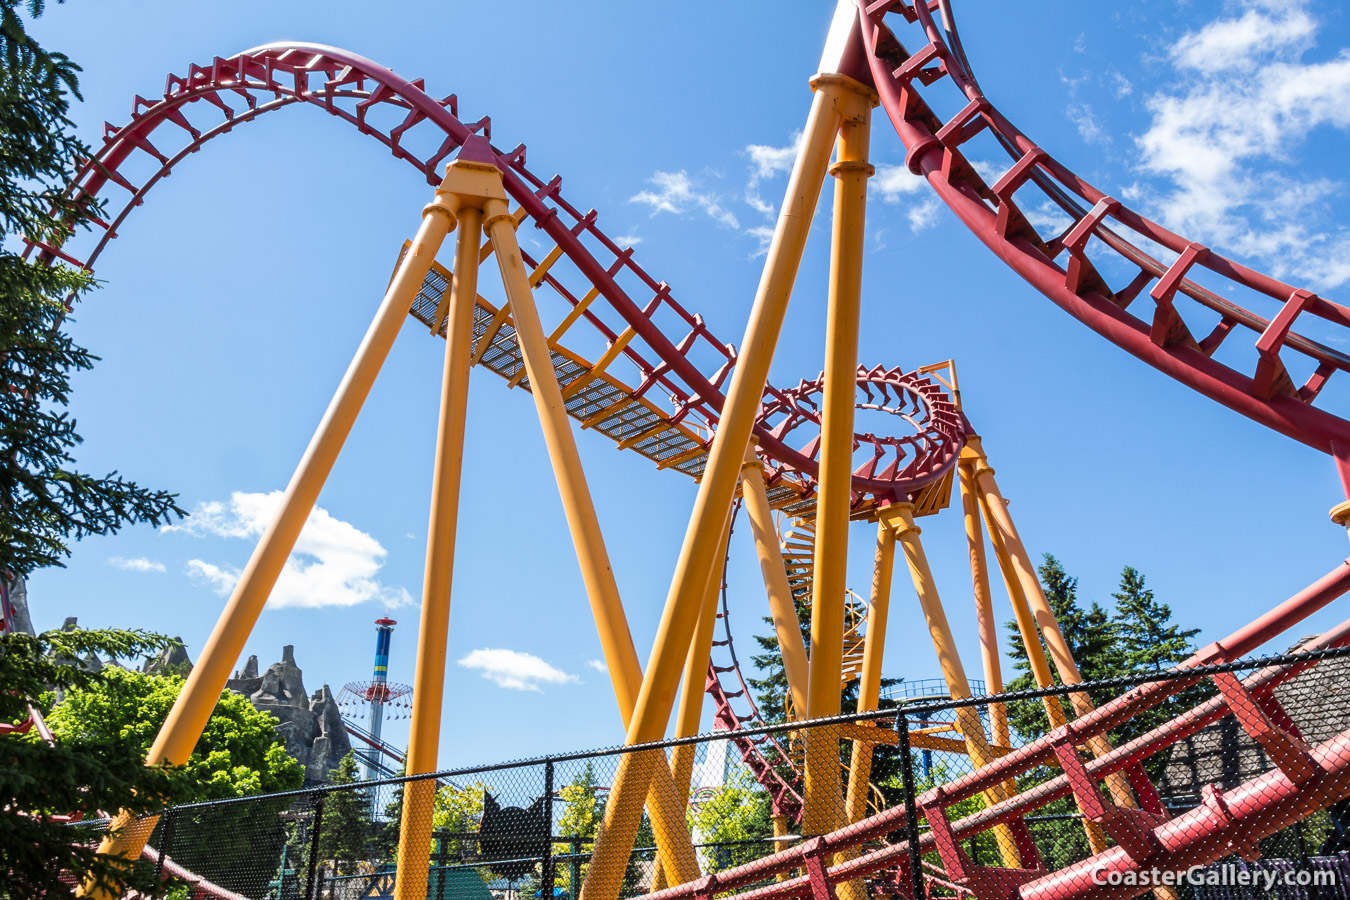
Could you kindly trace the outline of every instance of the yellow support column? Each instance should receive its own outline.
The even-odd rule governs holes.
[[[499,264],[526,372],[541,424],[612,683],[625,728],[630,722],[642,679],[640,663],[631,634],[555,372],[551,354],[516,237],[516,222],[503,199],[488,199],[486,227]],[[699,867],[685,819],[685,802],[668,774],[657,773],[647,800],[664,869],[672,869],[673,883],[679,884],[699,876]]]
[[[968,455],[964,449],[961,467],[963,502],[967,494],[967,483],[987,526],[996,557],[1014,612],[1016,623],[1025,648],[1032,674],[1038,688],[1052,687],[1055,682],[1043,650],[1042,643],[1011,558],[987,505],[975,487],[976,455]],[[1050,695],[1041,698],[1051,729],[1065,725],[1066,717],[1059,696]],[[1099,825],[1084,818],[1083,823],[1092,853],[1101,852],[1108,847],[1106,834]],[[1012,790],[1014,786],[1010,782],[1007,789]]]
[[[976,483],[991,523],[991,531],[997,531],[1033,614],[1037,625],[1064,685],[1081,684],[1082,677],[1053,612],[1047,602],[1031,561],[1008,511],[1007,503],[1000,493],[978,437],[970,437],[967,447],[979,460],[974,467]],[[1105,780],[1114,801],[1121,806],[1135,807],[1137,803],[1124,775],[1116,772]],[[1093,711],[1092,701],[1085,692],[1077,691],[1068,694],[1077,716]],[[1108,740],[1101,734],[1087,739],[1087,746],[1095,756],[1103,756],[1112,749]]]
[[[485,165],[459,159],[449,165],[442,188],[455,194],[460,224],[446,325],[446,342],[434,468],[409,739],[405,770],[408,775],[431,773],[437,769],[445,674],[445,667],[462,467],[474,310],[477,295],[479,244],[483,223],[482,201],[473,189],[491,178]],[[395,900],[426,900],[436,779],[425,778],[404,784],[394,895]]]
[[[186,764],[215,706],[247,639],[288,558],[407,314],[444,238],[455,223],[453,199],[438,189],[435,200],[423,212],[423,221],[409,249],[399,265],[374,318],[297,467],[272,520],[252,554],[184,686],[147,754],[147,764]],[[157,820],[154,816],[137,820],[122,811],[114,820],[99,852],[137,859]],[[83,888],[84,895],[106,897],[107,893],[88,883]]]
[[[997,634],[997,624],[993,611],[989,577],[977,492],[974,483],[974,474],[971,466],[959,464],[958,476],[968,548],[986,688],[988,694],[998,694],[1004,691]],[[1005,703],[995,703],[990,705],[991,734],[994,745],[1010,748],[1010,733]]]
[[[782,658],[793,709],[803,711],[807,709],[807,683],[809,663],[800,623],[773,521],[763,477],[762,464],[751,447],[747,452],[741,475],[742,495],[751,526],[768,598],[769,607]]]
[[[676,738],[691,737],[699,733],[714,635],[723,581],[721,568],[715,569],[709,581],[694,640],[690,645],[685,667],[674,734]],[[670,768],[675,793],[673,803],[681,809],[687,808],[697,745],[691,743],[677,746],[672,753]],[[672,882],[665,854],[657,850],[657,877],[665,885],[683,882]],[[730,519],[722,538],[722,557],[726,557],[730,534]],[[659,789],[654,780],[651,794]],[[653,891],[660,889],[653,885]]]
[[[893,532],[883,524],[879,524],[872,585],[867,618],[863,663],[860,675],[857,712],[867,712],[878,708],[888,611],[894,563],[895,539]],[[873,744],[855,739],[852,743],[846,802],[847,821],[854,824],[865,816],[872,764]]]
[[[967,699],[973,696],[947,620],[926,555],[919,539],[921,530],[914,522],[911,503],[892,504],[880,512],[880,522],[891,530],[902,547],[948,690],[952,699]],[[978,711],[971,705],[956,709],[956,720],[970,758],[977,770],[997,759],[990,749]],[[1016,868],[1021,866],[1020,855],[1008,826],[997,826],[993,831],[1005,865]],[[990,806],[1007,796],[1004,787],[1000,784],[984,794]]]
[[[1010,556],[989,510],[982,497],[977,497],[979,504],[1014,613],[1019,634],[1027,651],[1029,665],[1038,688],[1052,687],[1054,682],[1049,663],[1044,654],[1039,634]],[[1047,696],[1042,699],[1051,728],[1061,727],[1067,721],[1059,696]]]
[[[849,518],[851,511],[855,405],[867,180],[873,170],[868,159],[870,112],[879,100],[872,90],[841,76],[833,76],[852,104],[845,110],[837,145],[837,161],[829,171],[836,177],[833,215],[822,412],[821,445],[811,609],[811,656],[809,665],[807,719],[832,716],[840,713]],[[844,825],[845,811],[841,792],[838,737],[833,728],[811,728],[805,734],[803,835],[811,836],[830,832]]]
[[[667,726],[689,643],[696,628],[707,580],[717,562],[718,545],[730,509],[745,449],[748,445],[828,161],[829,152],[840,122],[839,99],[823,84],[814,99],[754,303],[691,516],[626,741],[628,745],[661,739]],[[616,900],[640,820],[641,807],[656,761],[650,753],[622,755],[614,778],[605,814],[582,892],[582,900]]]

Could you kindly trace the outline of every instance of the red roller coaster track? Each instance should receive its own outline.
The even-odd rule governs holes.
[[[1350,422],[1319,404],[1328,378],[1350,365],[1350,358],[1293,330],[1310,315],[1335,331],[1350,326],[1350,310],[1251,270],[1153,223],[1070,172],[1009,123],[983,94],[967,62],[948,2],[860,1],[850,75],[873,85],[908,152],[908,164],[1000,259],[1059,306],[1099,334],[1184,384],[1285,435],[1345,460],[1350,459]],[[462,122],[454,95],[437,101],[414,81],[343,50],[312,44],[269,45],[169,76],[162,99],[135,98],[130,123],[106,127],[104,143],[80,171],[71,191],[107,201],[112,214],[96,223],[91,247],[29,245],[40,261],[90,268],[125,219],[161,178],[202,145],[267,112],[300,103],[317,107],[373,137],[436,184],[442,164],[474,133],[490,138],[490,121]],[[933,831],[923,843],[940,851],[948,874],[972,887],[982,899],[1124,895],[1130,889],[1096,885],[1086,875],[1095,868],[1183,867],[1216,859],[1311,812],[1313,800],[1350,793],[1350,731],[1310,749],[1311,770],[1294,778],[1277,768],[1228,792],[1209,791],[1200,806],[1152,829],[1151,856],[1135,858],[1118,846],[1064,871],[977,869],[952,841],[1019,817],[1073,791],[1068,774],[952,823],[947,807],[1055,758],[1057,745],[1102,733],[1182,687],[1176,682],[1142,686],[1058,731],[920,799]],[[599,229],[595,211],[582,212],[561,197],[561,178],[541,179],[526,169],[524,145],[494,153],[512,199],[608,308],[608,321],[546,264],[526,260],[640,375],[634,398],[660,398],[670,423],[690,422],[705,434],[715,429],[735,351],[714,338],[703,323]],[[901,842],[833,863],[839,853],[895,831],[904,810],[888,810],[845,830],[655,896],[667,900],[744,890],[743,897],[831,897],[834,884],[892,869],[908,850]],[[944,419],[941,397],[925,400],[933,434],[908,441],[859,436],[873,457],[853,475],[857,497],[887,497],[933,484],[950,470],[966,434],[962,423]],[[772,476],[809,500],[817,467],[813,446],[791,447],[785,436],[810,421],[812,383],[790,391],[766,390],[765,409],[783,418],[761,422],[757,434]],[[1268,698],[1271,687],[1298,673],[1288,667],[1260,672],[1223,696],[1086,765],[1092,779],[1137,769],[1139,760],[1225,714],[1236,696]],[[1250,652],[1350,589],[1350,566],[1341,566],[1248,627],[1208,649],[1186,665],[1230,660]],[[976,173],[961,147],[986,129],[1008,152],[1013,164],[991,187]],[[1048,197],[1073,223],[1047,240],[1037,233],[1021,210]],[[1198,281],[1203,278],[1226,282],[1274,306],[1268,317],[1224,299]],[[960,111],[943,121],[933,94],[955,88],[963,100]],[[1349,622],[1321,637],[1322,647],[1350,643]],[[669,451],[670,465],[697,477],[697,463],[677,465],[697,451]],[[1250,348],[1231,338],[1244,330],[1256,336]],[[927,390],[917,381],[901,386],[917,398]],[[1134,304],[1146,289],[1152,302],[1142,313]],[[787,880],[754,888],[775,873]],[[898,373],[861,373],[882,381]],[[151,176],[133,178],[150,160]],[[1106,280],[1128,272],[1114,289]]]
[[[1350,421],[1317,405],[1330,376],[1350,367],[1350,356],[1299,334],[1293,327],[1313,315],[1339,336],[1350,328],[1350,309],[1255,271],[1168,230],[1112,198],[1066,168],[1004,117],[979,87],[960,41],[949,0],[912,4],[890,0],[862,1],[860,10],[868,73],[903,144],[910,170],[925,177],[944,202],[1006,264],[1056,304],[1102,336],[1180,382],[1274,430],[1340,458],[1350,454]],[[962,146],[987,129],[1014,161],[992,186],[985,183],[962,151]],[[1048,199],[1067,214],[1072,224],[1048,240],[1042,239],[1022,212]],[[1202,275],[1275,307],[1269,318],[1235,304],[1197,282]],[[942,88],[958,90],[965,106],[945,122],[934,113]],[[1250,347],[1230,347],[1242,332],[1256,336]],[[1112,288],[1103,273],[1121,270],[1128,273]],[[1290,374],[1311,371],[1300,386]],[[904,45],[897,32],[916,38]],[[1145,290],[1149,300],[1134,306]]]

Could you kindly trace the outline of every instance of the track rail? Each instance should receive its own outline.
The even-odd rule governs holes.
[[[940,850],[945,869],[982,897],[1016,900],[1063,900],[1093,896],[1128,896],[1141,888],[1100,886],[1091,881],[1090,872],[1145,866],[1174,871],[1215,861],[1289,825],[1350,792],[1350,731],[1335,736],[1310,751],[1316,770],[1297,782],[1277,766],[1229,791],[1207,790],[1200,805],[1150,829],[1160,851],[1140,863],[1117,845],[1059,872],[1040,869],[1006,870],[970,866],[958,844],[998,824],[1011,824],[1051,802],[1073,794],[1068,775],[1062,775],[955,821],[948,821],[947,809],[999,783],[1054,762],[1057,742],[1072,744],[1106,732],[1140,712],[1154,707],[1196,680],[1176,679],[1144,684],[978,770],[923,793],[916,802],[934,829],[920,839],[921,851]],[[909,847],[905,840],[875,845],[904,826],[905,808],[898,806],[776,854],[649,895],[649,900],[693,900],[733,893],[741,900],[832,897],[834,886],[860,878],[888,878],[906,861]],[[1322,578],[1247,626],[1208,647],[1178,668],[1185,670],[1239,659],[1350,591],[1350,563],[1342,563]],[[1093,782],[1138,766],[1143,758],[1163,750],[1230,713],[1227,700],[1220,695],[1085,766]],[[1305,662],[1264,669],[1241,681],[1244,691],[1261,696],[1317,664]],[[1299,649],[1309,650],[1350,644],[1349,620]],[[907,895],[907,878],[895,877],[895,890]],[[945,848],[938,846],[938,832],[953,839]],[[764,884],[779,875],[786,880]],[[796,875],[804,866],[810,875]]]
[[[1276,431],[1344,460],[1350,459],[1350,420],[1318,404],[1330,376],[1350,368],[1350,356],[1293,329],[1315,327],[1337,341],[1350,339],[1350,309],[1260,273],[1155,223],[1072,172],[1014,126],[980,88],[966,58],[949,0],[913,3],[890,0],[858,0],[868,66],[882,103],[906,149],[909,170],[925,177],[942,200],[1000,259],[1052,301],[1100,335],[1196,391]],[[988,130],[1013,162],[991,187],[974,169],[962,146]],[[1023,212],[1049,201],[1070,219],[1069,227],[1045,240]],[[1229,289],[1274,312],[1267,317],[1218,295]],[[959,106],[959,111],[944,118],[934,110]],[[1256,336],[1250,345],[1235,339],[1239,333]]]
[[[112,214],[96,220],[86,248],[77,239],[59,247],[31,241],[25,253],[40,260],[90,269],[128,216],[172,169],[210,141],[264,114],[298,104],[313,106],[359,129],[418,170],[429,184],[439,184],[444,163],[475,133],[491,138],[490,118],[468,124],[460,118],[455,94],[438,100],[425,92],[422,79],[410,80],[351,52],[317,44],[271,44],[205,65],[190,65],[185,75],[169,75],[163,96],[150,101],[137,95],[127,125],[105,125],[103,145],[80,169],[68,190],[73,197],[106,200]],[[532,222],[555,246],[541,261],[522,254],[537,274],[536,285],[548,285],[606,346],[595,366],[604,369],[623,359],[632,373],[631,398],[661,409],[666,420],[711,435],[724,399],[721,389],[737,360],[734,348],[713,336],[703,319],[677,303],[668,284],[653,277],[599,228],[595,209],[584,212],[563,198],[561,177],[544,180],[527,168],[524,144],[506,152],[492,148],[508,193],[519,206],[517,215]],[[943,443],[889,441],[860,435],[861,444],[874,448],[879,462],[854,474],[854,491],[866,501],[906,494],[939,480],[953,467],[965,435],[959,424]],[[813,494],[818,466],[811,439],[802,447],[792,446],[763,422],[755,428],[772,484],[789,479],[803,498]],[[681,443],[657,447],[652,455],[697,478],[707,453]],[[764,401],[782,401],[784,394],[770,385]]]

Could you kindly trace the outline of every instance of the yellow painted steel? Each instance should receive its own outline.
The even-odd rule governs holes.
[[[981,452],[968,446],[963,450],[960,471],[964,502],[968,482],[973,497],[982,513],[1013,610],[1019,634],[1027,651],[1027,657],[1035,682],[1039,688],[1052,687],[1054,682],[1026,597],[1001,533],[976,485],[976,471],[983,457]],[[1059,696],[1045,696],[1042,700],[1051,729],[1065,725],[1066,716]],[[1108,845],[1107,838],[1100,826],[1085,819],[1083,823],[1090,847],[1094,853],[1103,851]]]
[[[548,343],[552,345],[558,343],[574,323],[580,318],[599,295],[599,289],[593,286],[576,304],[548,337]]]
[[[668,723],[688,646],[695,629],[707,580],[717,562],[718,545],[735,491],[743,455],[749,441],[826,168],[841,116],[834,93],[824,88],[815,95],[761,279],[693,509],[626,740],[628,745],[661,739]],[[646,795],[655,762],[650,752],[621,757],[582,892],[582,900],[616,900],[640,820],[642,798]]]
[[[488,201],[487,227],[515,321],[516,334],[538,413],[615,694],[625,727],[629,724],[643,675],[583,468],[567,418],[564,401],[515,234],[516,224],[501,201]],[[699,877],[697,860],[685,821],[685,806],[668,774],[653,781],[649,802],[657,843],[675,884]]]
[[[1039,688],[1051,687],[1054,681],[1049,662],[1045,656],[1031,611],[1009,554],[987,506],[982,497],[978,497],[981,510],[1013,610],[1020,637],[1028,650],[1027,654],[1033,677]],[[1047,696],[1042,699],[1051,728],[1061,727],[1067,720],[1059,696]]]
[[[1068,686],[1081,683],[1082,677],[1053,612],[1047,602],[1031,561],[1012,520],[1006,500],[1002,497],[978,437],[971,437],[966,446],[978,460],[973,466],[977,488],[993,531],[997,531],[1009,562],[1021,586],[1038,628],[1063,683]],[[1128,807],[1137,807],[1137,802],[1125,776],[1121,773],[1115,773],[1104,779],[1115,804]],[[1085,692],[1077,691],[1068,694],[1076,715],[1081,716],[1093,710],[1092,701]],[[1096,734],[1085,742],[1094,755],[1100,757],[1112,750],[1108,738]],[[1028,644],[1028,650],[1037,645]]]
[[[788,816],[776,815],[771,818],[774,838],[779,839],[788,837],[791,833],[789,828],[790,822]],[[786,881],[794,876],[791,870],[786,870],[776,875],[775,880],[779,882]],[[786,850],[788,842],[780,840],[775,843],[775,850]]]
[[[880,523],[891,529],[904,554],[950,696],[954,699],[966,699],[972,696],[968,680],[946,617],[928,561],[920,540],[921,529],[914,522],[912,504],[899,502],[881,511]],[[989,746],[978,710],[971,705],[956,709],[956,720],[972,763],[978,769],[992,762],[996,757]],[[993,831],[1005,866],[1020,867],[1020,855],[1008,826],[997,826]],[[984,794],[991,805],[1008,796],[1002,783]]]
[[[858,691],[857,712],[865,712],[878,708],[883,655],[894,564],[895,538],[890,528],[879,523],[875,554],[872,586],[868,609],[863,662]],[[856,822],[864,817],[872,767],[872,744],[855,739],[852,744],[846,803],[847,822]]]
[[[854,431],[867,182],[873,168],[868,162],[870,113],[878,98],[870,89],[847,81],[841,84],[855,99],[841,121],[837,145],[837,161],[829,171],[835,178],[821,426],[821,446],[811,606],[811,641],[806,718],[813,719],[840,714],[847,570],[848,530],[851,510]],[[846,814],[841,790],[838,737],[833,728],[810,728],[805,736],[803,836],[832,832],[844,824]]]
[[[701,716],[706,690],[711,653],[723,582],[721,569],[715,569],[709,580],[696,633],[687,655],[674,734],[676,738],[691,737],[699,733]],[[688,805],[696,747],[693,743],[676,746],[673,751],[670,766],[676,794],[675,803],[682,808]],[[661,880],[667,885],[672,884],[665,857],[658,849],[657,868]],[[726,557],[730,534],[729,518],[722,540],[722,557]]]
[[[382,365],[387,356],[443,240],[456,221],[454,199],[439,189],[434,200],[423,212],[423,220],[410,248],[400,263],[373,320],[298,465],[269,526],[255,548],[183,688],[147,754],[147,765],[186,763],[291,552]],[[124,812],[117,814],[99,852],[137,859],[155,824],[156,817],[136,819]],[[86,884],[85,896],[108,896]]]
[[[461,196],[460,225],[447,329],[418,640],[410,732],[405,771],[409,776],[433,772],[437,769],[442,714],[446,656],[463,455],[474,311],[477,295],[479,241],[482,231],[483,210],[471,199],[467,204]],[[395,900],[422,900],[426,897],[436,780],[422,779],[404,785],[394,896]],[[477,165],[457,160],[448,167],[445,186],[449,188],[466,179],[475,181]]]
[[[997,636],[997,623],[993,611],[988,568],[973,467],[961,463],[958,470],[958,475],[971,572],[986,689],[989,694],[999,694],[1004,690]],[[991,737],[994,744],[1003,747],[1011,746],[1006,704],[996,703],[990,706]]]
[[[780,545],[777,539],[763,476],[762,464],[751,447],[747,452],[741,475],[742,492],[768,597],[769,608],[780,650],[793,710],[805,710],[807,706],[808,657]]]
[[[578,393],[603,373],[608,367],[623,351],[636,335],[635,330],[630,326],[612,342],[601,357],[592,364],[589,371],[568,384],[562,392],[563,399],[569,398]]]

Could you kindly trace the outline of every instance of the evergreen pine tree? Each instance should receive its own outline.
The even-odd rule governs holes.
[[[1084,680],[1114,677],[1121,672],[1122,658],[1118,648],[1117,628],[1106,610],[1095,601],[1085,609],[1077,597],[1078,579],[1069,575],[1056,557],[1046,554],[1038,570],[1045,597]],[[1045,734],[1049,725],[1042,700],[1013,702],[1007,706],[1011,727],[1025,737],[1032,738]],[[1037,687],[1027,654],[1027,649],[1014,620],[1005,625],[1010,635],[1010,654],[1015,669],[1022,673],[1004,686],[1007,691],[1029,690]],[[1043,651],[1055,684],[1063,683],[1048,651]],[[1062,701],[1067,711],[1071,708],[1068,699],[1063,697]],[[1093,696],[1094,703],[1106,698]]]
[[[368,790],[351,789],[334,791],[325,794],[319,843],[319,856],[330,863],[337,874],[350,874],[371,855],[373,831],[372,808],[373,797]],[[330,775],[330,783],[334,785],[354,785],[359,779],[354,750],[343,757],[338,766]]]
[[[1153,591],[1146,587],[1144,576],[1130,565],[1122,570],[1119,590],[1112,595],[1116,600],[1114,620],[1118,631],[1123,674],[1145,674],[1167,671],[1190,657],[1195,651],[1193,640],[1200,632],[1200,628],[1186,629],[1172,623],[1172,612],[1169,606],[1156,600]],[[1114,734],[1118,740],[1128,740],[1145,733],[1193,707],[1212,693],[1210,684],[1202,682],[1176,694],[1152,709],[1140,711]],[[1156,767],[1162,763],[1154,759],[1152,766]]]
[[[764,652],[751,657],[751,661],[757,670],[764,675],[760,678],[747,678],[748,685],[756,691],[755,700],[761,714],[766,721],[772,723],[784,722],[787,718],[788,683],[777,633],[773,628],[773,617],[766,616],[761,620],[770,626],[769,633],[765,635],[754,635],[754,640]],[[809,598],[793,598],[801,633],[809,656],[810,648],[810,609]]]
[[[1125,566],[1122,572],[1119,590],[1112,595],[1116,601],[1114,619],[1119,637],[1119,644],[1124,670],[1134,673],[1166,671],[1194,654],[1193,638],[1200,633],[1200,628],[1186,629],[1171,623],[1172,612],[1169,606],[1156,600],[1153,591],[1145,586],[1145,577],[1132,566]]]

